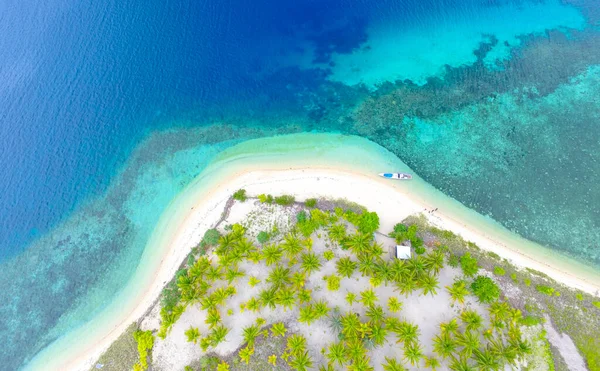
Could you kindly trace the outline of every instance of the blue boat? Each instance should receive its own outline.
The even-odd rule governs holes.
[[[389,179],[404,180],[408,180],[412,179],[412,175],[407,173],[380,173],[379,175],[385,178]]]

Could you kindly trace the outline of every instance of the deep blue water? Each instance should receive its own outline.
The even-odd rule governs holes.
[[[514,202],[532,199],[531,208],[514,213],[489,199],[506,196],[503,183],[489,184],[491,175],[520,180],[540,164],[552,164],[564,157],[571,168],[584,163],[581,189],[572,190],[577,211],[585,212],[577,246],[564,251],[600,262],[592,237],[600,234],[600,214],[593,204],[600,196],[592,189],[600,174],[596,156],[590,152],[598,144],[597,102],[587,102],[586,117],[579,117],[576,107],[567,119],[560,99],[550,94],[600,61],[598,35],[598,6],[592,1],[466,0],[329,0],[301,1],[263,0],[193,1],[151,0],[141,3],[110,0],[85,2],[55,0],[49,2],[11,1],[0,2],[0,259],[6,266],[0,278],[2,318],[13,318],[0,326],[0,332],[12,344],[0,351],[0,363],[15,369],[65,330],[85,321],[91,313],[74,315],[72,323],[61,323],[61,314],[79,311],[85,294],[102,283],[106,289],[93,295],[97,309],[126,281],[162,208],[221,149],[243,138],[302,130],[340,130],[367,136],[397,153],[429,181],[466,204],[492,216],[518,232],[551,246],[564,246],[560,232],[571,219],[544,213],[544,207],[560,198],[561,185],[548,180],[537,182]],[[462,128],[442,123],[489,123],[489,117],[472,117],[473,112],[494,112],[493,102],[509,93],[516,96],[505,105],[534,119],[540,113],[530,107],[557,107],[547,144],[559,137],[581,143],[576,127],[580,121],[589,125],[583,152],[545,152],[527,141],[544,127],[520,123],[514,113],[504,113],[512,118],[486,127],[473,124],[474,132],[497,137],[500,147],[473,140]],[[403,79],[437,70],[444,78],[384,85],[378,90],[344,84],[343,71],[368,76],[366,67],[338,57],[360,52],[383,53],[387,36],[409,35],[402,46],[419,57],[398,67],[389,55],[374,58],[391,62],[379,70],[390,71],[390,79]],[[139,220],[128,214],[139,175],[148,170],[145,166],[165,166],[173,181],[157,182],[154,218]],[[437,55],[417,50],[421,34],[426,35]],[[547,8],[546,16],[531,18],[523,10],[533,5]],[[595,94],[594,71],[579,84]],[[174,152],[199,156],[194,165],[173,157]],[[494,47],[505,47],[504,56],[490,65],[483,58],[500,52]],[[394,111],[386,99],[395,94],[404,110]],[[157,131],[175,128],[182,132],[154,139]],[[437,140],[461,144],[446,152]],[[497,153],[503,153],[506,169],[497,168]],[[89,224],[104,223],[103,237]],[[214,130],[196,131],[212,124],[226,125]],[[117,261],[124,261],[127,268],[116,274]],[[430,70],[408,71],[413,66],[433,66]],[[440,31],[438,47],[429,31]],[[490,28],[471,20],[484,19],[494,27]],[[18,297],[25,287],[35,295]],[[370,95],[376,103],[360,104]],[[572,148],[565,141],[556,147]],[[459,164],[451,158],[460,153]]]

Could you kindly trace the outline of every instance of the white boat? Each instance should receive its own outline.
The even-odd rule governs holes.
[[[407,173],[380,173],[379,175],[385,178],[389,179],[404,180],[408,180],[412,179],[412,175]]]

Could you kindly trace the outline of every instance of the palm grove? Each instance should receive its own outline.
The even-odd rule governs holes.
[[[215,230],[210,230],[189,260],[186,268],[178,272],[176,286],[169,287],[163,296],[159,337],[165,339],[187,306],[196,306],[206,313],[207,333],[191,326],[185,333],[188,341],[196,343],[206,353],[226,340],[230,330],[223,322],[223,318],[234,311],[249,311],[258,314],[255,323],[243,329],[243,345],[238,351],[238,362],[249,364],[253,361],[256,340],[281,336],[286,342],[285,351],[269,356],[269,363],[275,366],[284,361],[295,370],[321,369],[330,370],[346,369],[356,371],[374,370],[371,354],[387,343],[394,343],[398,351],[386,357],[380,367],[387,371],[405,370],[408,366],[435,369],[443,365],[453,370],[500,370],[507,364],[516,365],[531,349],[522,337],[519,323],[522,313],[499,299],[500,291],[491,278],[477,275],[477,262],[467,254],[459,258],[449,255],[445,246],[425,247],[415,226],[396,225],[389,235],[399,243],[410,239],[416,254],[408,260],[390,259],[386,249],[375,241],[375,232],[380,228],[377,214],[364,210],[357,212],[339,207],[332,211],[323,211],[311,200],[297,213],[295,226],[284,235],[263,236],[255,243],[241,224],[235,224],[222,236]],[[460,312],[450,320],[439,324],[439,332],[430,340],[433,351],[428,355],[420,341],[421,332],[418,325],[409,321],[402,315],[403,307],[411,304],[400,299],[416,292],[434,296],[445,289]],[[297,321],[304,326],[312,326],[318,321],[326,321],[338,339],[321,349],[322,361],[317,364],[315,355],[303,334],[288,332],[287,324],[260,317],[270,309],[278,308],[298,312]],[[368,279],[369,285],[344,292],[346,305],[337,305],[326,300],[313,298],[314,292],[308,288],[307,281],[324,267],[324,263],[335,264],[335,272],[323,277],[323,284],[328,292],[340,292],[343,281],[360,277]],[[237,295],[240,285],[265,286],[259,293],[235,308],[228,308],[228,300]],[[461,267],[463,274],[448,286],[440,287],[439,275],[445,264]],[[264,280],[250,276],[240,267],[243,262],[266,265],[270,271]],[[489,315],[488,320],[464,304],[471,295],[485,305]],[[315,252],[313,239],[327,239],[327,248],[321,253]],[[384,301],[378,297],[375,288],[385,288],[395,293]],[[217,370],[228,370],[235,365],[222,361],[216,366]],[[261,195],[260,202],[271,203],[275,199]]]

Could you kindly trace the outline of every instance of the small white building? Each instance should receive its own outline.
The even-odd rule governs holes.
[[[406,260],[411,258],[411,247],[409,242],[409,245],[403,245],[405,244],[400,245],[396,245],[395,250],[395,257],[398,259]]]

